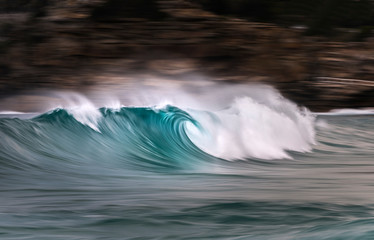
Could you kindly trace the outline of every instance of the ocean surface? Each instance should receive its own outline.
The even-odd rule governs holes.
[[[127,104],[123,102],[114,106],[95,103],[78,94],[67,94],[66,101],[59,106],[41,113],[0,112],[0,239],[54,240],[111,239],[346,239],[374,239],[374,111],[354,110],[343,110],[320,114],[298,107],[271,88],[238,91],[197,93],[204,96],[192,103],[180,94],[159,101],[149,98],[141,104]]]

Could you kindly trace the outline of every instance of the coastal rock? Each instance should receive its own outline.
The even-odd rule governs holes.
[[[90,86],[107,74],[119,74],[117,80],[149,72],[159,77],[177,79],[187,74],[206,76],[213,80],[244,83],[259,82],[274,85],[288,98],[317,111],[340,107],[366,107],[374,105],[373,83],[374,71],[374,48],[370,39],[366,42],[334,42],[326,38],[304,36],[298,28],[286,28],[267,23],[252,22],[237,18],[217,15],[201,9],[201,7],[186,0],[171,1],[163,0],[157,1],[158,11],[163,13],[162,18],[147,19],[143,16],[127,16],[106,19],[92,17],[96,10],[109,2],[105,1],[90,1],[67,0],[63,1],[52,1],[44,7],[45,15],[35,17],[31,12],[23,14],[19,21],[12,21],[15,15],[0,14],[3,35],[0,41],[0,95],[4,97],[26,90],[41,88],[65,88],[82,90],[85,85]]]

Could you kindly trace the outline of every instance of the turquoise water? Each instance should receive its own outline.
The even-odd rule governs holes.
[[[101,108],[85,112],[59,108],[37,116],[3,114],[0,123],[0,239],[228,239],[374,239],[374,115],[360,114],[315,115],[284,102],[280,104],[259,103],[248,99],[237,100],[233,108],[214,111],[185,109],[169,105],[161,107],[143,107]]]

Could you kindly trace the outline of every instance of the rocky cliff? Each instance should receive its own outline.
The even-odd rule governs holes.
[[[188,76],[202,76],[215,81],[238,83],[264,83],[274,85],[287,97],[316,111],[323,111],[335,108],[374,107],[374,40],[369,38],[362,42],[339,42],[323,37],[310,37],[302,34],[302,29],[280,27],[274,24],[251,22],[237,18],[217,15],[203,10],[200,6],[185,0],[160,0],[148,5],[141,12],[138,5],[122,6],[120,1],[111,0],[105,1],[66,0],[64,1],[51,1],[39,7],[36,15],[35,10],[5,11],[0,16],[0,96],[4,97],[26,90],[44,88],[60,88],[74,90],[80,89],[107,81],[123,81],[146,74],[166,79],[182,79]]]

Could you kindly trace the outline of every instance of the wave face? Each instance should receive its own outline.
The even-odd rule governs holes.
[[[175,89],[155,95],[149,93],[137,102],[126,95],[128,106],[115,103],[92,102],[78,94],[61,94],[63,100],[51,110],[41,114],[6,111],[0,114],[0,239],[264,239],[373,239],[374,198],[373,193],[374,120],[371,114],[314,114],[299,108],[270,88],[257,88],[229,87],[225,89],[210,87],[208,91],[199,91],[186,95]]]
[[[198,124],[189,114],[175,107],[169,106],[158,110],[150,108],[122,108],[117,110],[102,108],[97,111],[77,115],[66,109],[57,109],[29,120],[5,119],[0,119],[1,136],[4,140],[1,145],[1,155],[7,158],[2,160],[4,164],[14,168],[25,167],[46,168],[54,168],[58,165],[70,163],[75,165],[91,163],[96,164],[107,164],[111,167],[126,168],[145,168],[149,170],[161,168],[171,168],[180,169],[190,167],[200,159],[209,160],[210,156],[203,152],[192,143],[186,133],[185,126],[187,122],[194,126]]]
[[[294,151],[305,152],[310,151],[314,140],[313,116],[305,110],[300,110],[295,106],[284,100],[276,106],[261,104],[249,97],[237,98],[227,109],[213,111],[188,109],[183,110],[175,106],[168,105],[156,107],[139,107],[103,108],[97,109],[91,104],[87,103],[65,109],[59,108],[31,119],[0,119],[1,136],[4,140],[1,145],[0,153],[6,157],[5,164],[16,168],[22,166],[37,167],[64,162],[72,162],[76,164],[85,164],[87,160],[99,165],[104,162],[129,168],[143,168],[149,170],[156,170],[161,168],[180,169],[202,168],[206,165],[219,161],[256,158],[261,159],[273,159],[290,158],[288,151]]]

